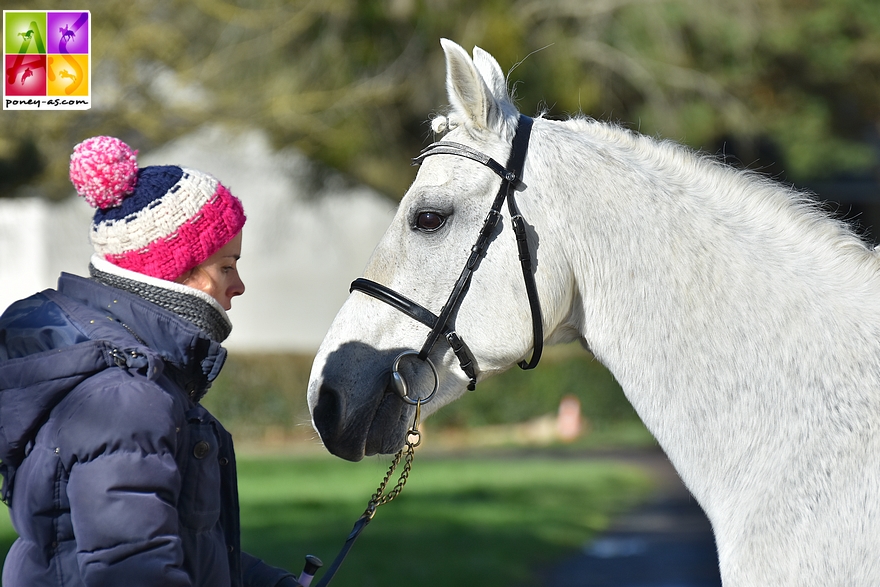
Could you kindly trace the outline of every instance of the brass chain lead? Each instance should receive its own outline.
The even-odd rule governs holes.
[[[420,411],[422,400],[417,401],[413,424],[407,432],[405,446],[395,455],[383,480],[370,500],[364,514],[371,519],[374,515],[377,507],[390,502],[400,494],[408,479],[414,457],[414,449],[421,443],[421,437],[418,428],[420,421]],[[386,494],[385,489],[393,473],[399,464],[402,457],[404,458],[404,465],[396,485]]]

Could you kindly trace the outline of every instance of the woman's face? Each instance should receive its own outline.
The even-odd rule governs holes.
[[[210,295],[227,311],[231,309],[231,299],[244,293],[245,287],[238,273],[237,264],[241,254],[242,235],[240,231],[235,237],[205,261],[177,280],[178,282],[202,291]]]

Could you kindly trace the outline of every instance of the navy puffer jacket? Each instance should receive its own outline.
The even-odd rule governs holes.
[[[19,535],[5,561],[2,580],[5,587],[81,586],[219,587],[296,585],[292,575],[239,551],[239,512],[234,453],[230,435],[212,415],[196,401],[221,370],[226,351],[187,320],[133,294],[63,273],[57,290],[47,290],[11,305],[0,319],[0,467],[4,476],[3,497],[10,507],[13,524]]]

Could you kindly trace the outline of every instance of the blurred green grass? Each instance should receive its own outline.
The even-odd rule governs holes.
[[[649,492],[650,482],[642,471],[619,464],[519,455],[512,457],[421,458],[417,453],[410,480],[397,500],[381,507],[352,550],[333,584],[341,587],[413,584],[425,587],[458,584],[505,587],[534,584],[534,575],[541,567],[572,553],[608,524],[612,516],[633,506]],[[386,470],[388,459],[374,459],[359,463],[348,463],[333,459],[312,457],[298,460],[249,459],[243,463],[241,484],[244,546],[270,562],[300,572],[304,554],[316,554],[329,566]]]
[[[391,585],[408,583],[428,587],[456,584],[507,587],[532,584],[539,568],[571,554],[608,525],[610,519],[643,499],[652,486],[645,472],[623,464],[522,453],[492,456],[437,457],[417,455],[409,481],[398,499],[381,507],[356,544],[333,583],[338,587]],[[329,566],[384,474],[390,459],[376,458],[353,464],[327,455],[239,458],[239,472],[243,549],[275,565],[300,573],[306,553],[317,555]],[[0,547],[4,556],[15,537],[6,515],[0,515]]]

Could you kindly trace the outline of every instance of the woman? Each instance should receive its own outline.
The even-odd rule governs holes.
[[[221,344],[232,329],[226,311],[245,288],[237,269],[245,215],[240,201],[210,175],[177,166],[137,167],[136,153],[116,138],[96,137],[77,145],[71,158],[70,177],[79,194],[97,208],[89,234],[95,250],[90,266],[90,279],[62,273],[56,290],[47,290],[13,304],[0,318],[0,471],[3,475],[2,499],[10,506],[12,522],[19,536],[6,556],[2,584],[7,587],[77,586],[212,586],[292,587],[299,584],[294,576],[240,551],[235,459],[230,435],[199,402],[218,374],[227,355]]]

